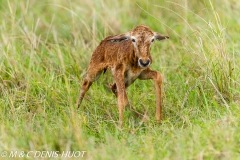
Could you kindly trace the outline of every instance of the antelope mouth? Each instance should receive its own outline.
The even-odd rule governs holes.
[[[138,63],[141,68],[145,68],[149,67],[150,63],[150,59],[149,58],[145,61],[144,61],[140,58],[139,57]]]

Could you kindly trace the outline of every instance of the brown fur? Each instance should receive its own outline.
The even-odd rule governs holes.
[[[156,117],[158,122],[160,122],[162,118],[161,109],[161,93],[162,77],[160,73],[156,71],[150,70],[150,65],[152,62],[152,58],[150,54],[150,48],[152,40],[160,40],[168,38],[168,37],[152,31],[149,27],[143,25],[139,25],[131,31],[124,34],[117,35],[113,36],[109,36],[102,40],[98,47],[94,50],[87,72],[87,74],[83,81],[82,87],[80,91],[80,96],[78,100],[77,105],[79,107],[82,101],[85,94],[93,82],[98,79],[102,72],[108,69],[112,72],[114,78],[115,84],[110,85],[113,92],[118,98],[119,120],[119,124],[122,125],[123,119],[123,112],[125,107],[128,103],[126,92],[126,88],[134,82],[138,78],[142,80],[153,79],[155,83],[156,93]]]

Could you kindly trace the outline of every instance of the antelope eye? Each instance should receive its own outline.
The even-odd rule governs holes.
[[[132,39],[132,42],[136,42],[136,40],[134,39]]]

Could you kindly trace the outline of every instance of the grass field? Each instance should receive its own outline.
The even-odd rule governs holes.
[[[0,154],[6,151],[8,156],[11,151],[57,151],[61,153],[65,151],[86,151],[82,159],[171,159],[175,160],[196,159],[224,159],[229,160],[240,159],[240,35],[240,0],[201,0],[197,1],[183,0],[166,1],[162,0],[153,0],[149,1],[135,0],[110,1],[104,0],[13,0],[0,0]],[[144,116],[137,118],[131,110],[126,109],[124,116],[124,124],[121,130],[118,126],[118,113],[116,97],[112,94],[107,86],[113,81],[112,75],[108,72],[94,83],[84,99],[80,109],[76,110],[75,104],[79,94],[79,90],[93,51],[101,40],[106,36],[126,32],[140,24],[146,24],[155,31],[171,36],[169,40],[157,42],[153,45],[151,52],[154,60],[152,68],[161,72],[164,78],[163,87],[163,119],[162,124],[157,124],[155,118],[155,93],[153,81],[137,81],[127,89],[127,93],[131,105]],[[61,157],[56,158],[46,157],[38,159],[66,159]],[[14,159],[32,159],[27,157],[22,158],[18,156]]]

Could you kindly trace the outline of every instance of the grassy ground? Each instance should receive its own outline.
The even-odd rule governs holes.
[[[83,150],[87,151],[82,159],[240,159],[240,73],[240,26],[239,13],[240,2],[236,0],[203,0],[199,1],[177,0],[173,1],[155,0],[150,1],[134,0],[112,1],[96,0],[92,1],[78,0],[25,0],[0,0],[0,136],[0,152],[13,150],[22,151],[76,151]],[[107,86],[113,79],[108,72],[97,81],[88,92],[83,102],[80,110],[76,111],[75,103],[79,93],[79,89],[91,56],[92,52],[99,42],[107,35],[123,33],[131,29],[138,24],[145,24],[154,30],[170,36],[170,40],[154,43],[152,50],[153,61],[152,68],[161,72],[164,76],[163,95],[163,113],[164,119],[161,125],[157,124],[155,120],[155,97],[153,81],[136,81],[127,91],[130,103],[135,109],[146,116],[143,117],[135,117],[134,113],[127,109],[124,116],[124,126],[121,130],[117,128],[118,114],[117,103],[116,99]]]

